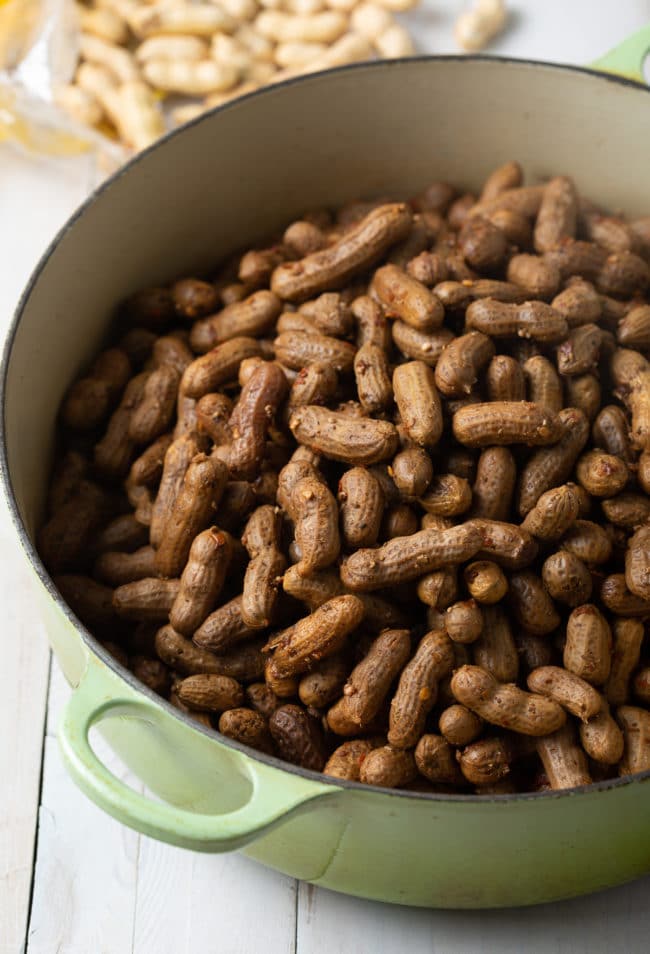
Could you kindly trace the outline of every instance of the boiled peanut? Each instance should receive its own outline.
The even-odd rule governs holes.
[[[527,693],[512,684],[500,684],[493,676],[477,666],[462,666],[453,676],[451,685],[453,693],[457,700],[473,711],[487,722],[531,736],[544,736],[556,731],[566,722],[565,712],[557,703],[536,694]]]

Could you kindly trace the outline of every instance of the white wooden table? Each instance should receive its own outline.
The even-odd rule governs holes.
[[[590,898],[533,909],[495,912],[437,912],[388,906],[344,897],[293,881],[237,855],[206,856],[165,846],[120,826],[81,795],[64,772],[55,739],[58,715],[69,693],[55,662],[51,663],[44,630],[32,606],[29,576],[14,556],[16,544],[6,513],[0,512],[0,604],[3,614],[0,708],[0,954],[181,954],[198,951],[208,954],[365,954],[407,951],[411,954],[519,954],[636,954],[650,949],[650,878]],[[88,190],[87,162],[54,168],[0,148],[0,320],[5,327],[23,285],[46,244]],[[519,1],[509,30],[492,51],[555,61],[587,63],[645,23],[650,15],[650,4],[641,0],[605,4],[581,0]],[[451,23],[461,3],[425,0],[423,9],[412,15],[423,51],[452,52]],[[102,749],[107,764],[125,780],[129,775],[107,749]]]

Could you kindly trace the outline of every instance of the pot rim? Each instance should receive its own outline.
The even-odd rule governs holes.
[[[629,78],[571,64],[557,64],[532,59],[480,54],[447,54],[443,55],[421,55],[403,58],[355,63],[288,79],[259,89],[209,110],[180,127],[170,131],[132,158],[92,190],[53,237],[33,270],[16,306],[3,344],[0,374],[0,479],[3,494],[17,537],[30,565],[56,606],[76,629],[88,649],[133,689],[194,730],[219,740],[224,746],[275,769],[338,789],[372,792],[385,796],[461,804],[480,804],[557,799],[623,787],[650,779],[650,770],[569,789],[489,795],[420,792],[375,786],[336,778],[292,764],[273,756],[267,755],[203,726],[142,683],[110,654],[75,615],[56,587],[28,533],[19,511],[9,468],[6,439],[6,404],[8,368],[19,323],[40,276],[62,240],[100,195],[151,152],[163,148],[168,140],[184,134],[186,130],[207,121],[212,121],[215,114],[239,108],[242,102],[271,95],[279,89],[301,83],[326,81],[329,76],[365,70],[372,71],[398,70],[414,63],[477,62],[496,67],[525,66],[587,76],[594,79],[650,93],[650,88]]]

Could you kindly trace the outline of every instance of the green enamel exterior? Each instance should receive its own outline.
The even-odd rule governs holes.
[[[624,41],[592,64],[593,68],[599,70],[621,76],[645,84],[643,73],[643,62],[650,49],[650,24]]]
[[[3,484],[31,567],[51,645],[74,692],[59,729],[62,753],[77,784],[118,820],[156,838],[195,850],[224,851],[236,848],[285,873],[339,891],[385,901],[436,907],[484,907],[528,904],[576,895],[622,882],[650,871],[650,782],[644,776],[572,792],[496,798],[424,796],[336,783],[255,755],[203,729],[140,686],[112,660],[63,606],[33,548],[49,465],[56,412],[63,391],[104,340],[112,305],[139,286],[202,270],[234,247],[241,247],[309,208],[370,194],[415,193],[435,177],[475,187],[496,164],[517,155],[533,177],[559,171],[575,175],[584,192],[627,212],[650,207],[646,157],[650,151],[649,97],[645,90],[576,70],[469,57],[414,60],[354,67],[273,88],[212,113],[146,153],[92,197],[57,239],[31,281],[5,358]],[[107,773],[87,742],[94,724],[153,795],[141,796]],[[635,149],[620,148],[630,130],[634,130]]]

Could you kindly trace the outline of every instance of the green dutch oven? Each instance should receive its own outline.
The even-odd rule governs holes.
[[[73,691],[60,727],[61,752],[76,783],[104,810],[138,831],[176,845],[212,853],[236,849],[291,876],[353,895],[420,906],[472,908],[527,904],[564,898],[623,882],[650,871],[650,773],[558,793],[485,797],[416,794],[333,781],[254,752],[198,725],[145,688],[103,650],[59,597],[34,547],[50,465],[57,408],[67,386],[104,342],[113,306],[136,288],[201,270],[309,208],[376,194],[411,195],[439,177],[474,189],[494,166],[516,156],[532,179],[560,172],[573,175],[584,193],[632,215],[650,211],[650,97],[638,83],[642,59],[650,45],[650,27],[598,65],[627,73],[627,80],[592,71],[527,62],[474,57],[419,58],[353,66],[272,87],[211,112],[140,155],[94,193],[65,226],[39,264],[22,299],[9,336],[4,360],[2,473],[4,488],[24,555],[31,565],[51,644]],[[137,793],[112,775],[94,753],[87,736],[95,724],[124,762],[158,799]]]

